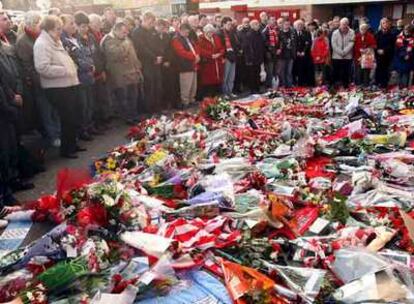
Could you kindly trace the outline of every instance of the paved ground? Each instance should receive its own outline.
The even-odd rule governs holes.
[[[115,146],[123,144],[127,142],[126,135],[128,131],[128,126],[120,123],[114,123],[114,126],[103,135],[95,137],[95,140],[91,142],[81,142],[80,144],[88,149],[86,152],[79,153],[80,158],[73,160],[63,159],[58,156],[58,149],[52,149],[47,151],[46,160],[46,172],[39,174],[32,180],[36,187],[32,190],[16,193],[15,195],[18,200],[22,202],[29,201],[37,198],[44,194],[49,194],[55,192],[56,179],[56,175],[59,170],[66,167],[75,168],[85,168],[91,164],[94,159],[98,158]],[[35,223],[32,227],[25,239],[22,245],[26,245],[39,238],[53,228],[54,224],[45,222],[46,223]]]
[[[114,147],[127,142],[126,135],[128,131],[128,126],[120,123],[114,123],[114,126],[103,135],[96,136],[94,141],[90,142],[80,142],[80,145],[89,149],[85,152],[79,153],[79,158],[74,160],[64,159],[59,157],[57,149],[52,149],[47,151],[46,160],[46,172],[39,174],[32,180],[36,187],[32,190],[16,193],[15,195],[18,200],[22,202],[35,199],[44,194],[54,193],[55,189],[56,175],[59,170],[66,167],[73,168],[85,168],[91,164],[94,159],[98,158]]]

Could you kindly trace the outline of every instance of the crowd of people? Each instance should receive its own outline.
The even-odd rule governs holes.
[[[184,110],[207,96],[222,95],[231,99],[244,92],[259,93],[266,89],[281,87],[327,85],[348,87],[352,82],[357,85],[387,87],[393,74],[397,75],[399,85],[408,86],[412,80],[410,76],[414,68],[414,26],[399,22],[395,28],[389,18],[383,18],[378,29],[371,27],[367,19],[360,19],[356,30],[352,29],[347,18],[335,17],[328,22],[296,20],[292,25],[289,19],[273,17],[262,11],[259,20],[245,18],[240,22],[227,16],[185,15],[167,20],[148,12],[137,18],[130,16],[118,17],[112,8],[105,9],[103,16],[81,12],[65,14],[53,7],[45,17],[34,11],[27,12],[23,24],[13,25],[4,10],[0,12],[0,201],[5,205],[14,203],[12,192],[34,186],[24,181],[37,172],[43,170],[42,166],[27,166],[30,159],[20,143],[21,135],[28,130],[37,128],[47,146],[60,147],[60,156],[67,158],[78,158],[77,153],[85,150],[78,141],[90,141],[107,130],[113,118],[118,117],[131,126],[144,116],[157,114],[176,108]]]

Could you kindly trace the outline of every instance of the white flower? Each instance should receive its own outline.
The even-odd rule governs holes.
[[[34,297],[32,292],[27,292],[26,295],[29,300],[32,301],[34,300]]]
[[[104,204],[108,207],[112,207],[116,205],[116,201],[111,197],[108,195],[104,194],[102,197],[104,201]]]

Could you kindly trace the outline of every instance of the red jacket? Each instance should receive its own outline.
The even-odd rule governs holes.
[[[329,43],[326,37],[325,36],[321,36],[316,38],[315,39],[312,48],[311,53],[313,60],[314,64],[323,64],[327,63],[330,54],[329,53]]]
[[[173,39],[171,43],[172,48],[177,58],[177,66],[179,72],[187,72],[194,71],[198,70],[198,64],[195,63],[196,57],[196,53],[198,55],[200,54],[199,49],[197,44],[192,44],[195,53],[192,51],[189,46],[184,37],[179,34],[177,34]]]
[[[361,49],[371,48],[375,50],[377,46],[376,41],[374,35],[369,32],[366,32],[363,36],[361,33],[357,33],[355,37],[354,52],[354,58],[357,62],[360,59],[361,55]]]
[[[200,69],[201,83],[203,85],[220,85],[223,80],[223,67],[224,63],[223,58],[224,58],[225,50],[220,38],[215,34],[213,34],[213,43],[203,34],[199,39],[198,45],[200,53],[201,61]],[[221,56],[213,60],[213,54],[221,54]]]

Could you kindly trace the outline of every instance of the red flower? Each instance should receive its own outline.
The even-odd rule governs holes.
[[[85,227],[89,225],[91,225],[106,226],[108,222],[108,217],[106,209],[102,206],[102,205],[94,204],[79,211],[76,218],[79,225]]]
[[[56,210],[59,208],[59,204],[57,198],[53,195],[42,196],[38,201],[38,209],[39,209],[51,212],[51,211]]]

